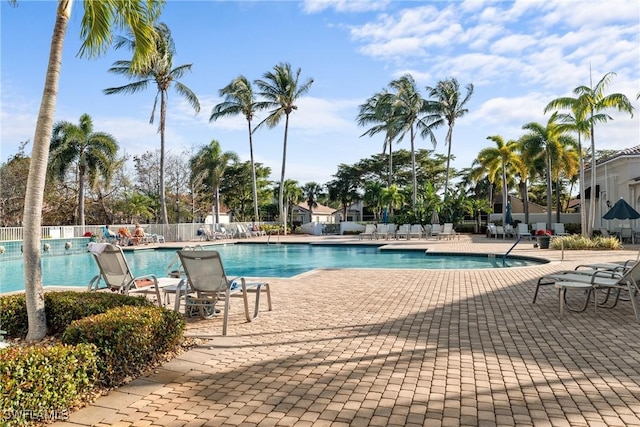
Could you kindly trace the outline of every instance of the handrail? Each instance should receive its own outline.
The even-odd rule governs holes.
[[[516,241],[511,247],[503,256],[502,258],[503,266],[504,268],[506,265],[506,258],[509,254],[521,240],[521,236],[518,236],[517,240]]]

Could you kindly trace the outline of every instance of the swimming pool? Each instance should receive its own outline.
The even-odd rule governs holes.
[[[377,246],[351,245],[267,244],[225,244],[210,247],[219,251],[228,276],[267,277],[277,277],[288,278],[318,268],[373,268],[396,269],[466,269],[503,268],[502,257],[483,254],[431,254],[422,250],[382,250]],[[99,272],[91,254],[87,253],[42,257],[43,285],[59,285],[84,287]],[[143,249],[145,250],[125,251],[125,255],[134,274],[154,274],[166,277],[168,265],[175,259],[176,249]],[[0,261],[0,293],[24,289],[23,262],[19,260]],[[509,256],[506,261],[506,267],[515,267],[539,264],[546,261],[532,258]]]

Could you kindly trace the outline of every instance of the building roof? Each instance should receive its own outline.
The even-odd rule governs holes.
[[[620,150],[609,156],[601,158],[596,161],[596,165],[598,166],[608,162],[612,161],[621,157],[631,157],[640,156],[640,145]],[[590,164],[585,164],[585,170],[590,170]]]
[[[312,212],[316,214],[324,214],[329,215],[333,214],[336,210],[336,209],[318,203],[317,206],[313,207]],[[305,202],[304,202],[294,205],[300,209],[308,212],[309,211],[309,207],[307,203]]]

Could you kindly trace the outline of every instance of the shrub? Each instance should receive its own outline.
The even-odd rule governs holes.
[[[45,311],[49,333],[55,335],[59,334],[74,320],[105,312],[112,308],[125,305],[134,306],[149,306],[154,304],[150,301],[138,296],[128,296],[116,293],[64,291],[60,292],[45,292]],[[27,316],[25,294],[23,293],[0,297],[0,325],[7,333],[7,337],[11,338],[24,337],[28,331],[28,320]]]
[[[558,249],[573,250],[598,249],[607,249],[614,250],[622,248],[620,241],[614,237],[604,237],[598,236],[591,239],[585,237],[581,235],[572,235],[568,236],[555,237],[551,241],[550,247],[553,249]]]
[[[82,344],[77,346],[60,345],[48,347],[11,347],[0,350],[0,423],[9,426],[21,426],[36,422],[48,421],[67,418],[69,409],[85,395],[93,389],[97,364],[94,345]]]
[[[65,331],[62,337],[63,342],[67,344],[92,343],[96,345],[98,353],[98,381],[107,387],[119,385],[129,377],[137,375],[152,362],[156,361],[161,354],[174,349],[180,344],[185,325],[184,319],[179,313],[158,307],[130,307],[122,306],[97,315],[74,321]]]

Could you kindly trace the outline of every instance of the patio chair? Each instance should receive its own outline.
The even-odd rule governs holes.
[[[109,230],[108,226],[102,226],[103,238],[106,243],[114,243],[114,244],[118,242],[118,235],[110,230]]]
[[[95,291],[103,289],[107,289],[127,295],[137,293],[154,295],[159,306],[163,306],[163,300],[161,297],[161,288],[174,285],[179,286],[183,279],[164,277],[159,278],[153,274],[148,274],[135,276],[129,266],[121,248],[115,245],[106,243],[89,243],[88,248],[94,258],[99,269],[99,274],[93,277],[90,281],[87,288],[88,291]]]
[[[410,227],[409,234],[409,238],[414,237],[418,237],[416,238],[420,239],[424,233],[423,227],[419,224],[412,224]]]
[[[453,228],[453,223],[445,223],[443,226],[442,230],[439,232],[438,237],[444,237],[448,239],[452,239],[455,235],[455,232]]]
[[[571,289],[579,289],[587,292],[583,307],[576,309],[566,306],[570,311],[585,311],[592,295],[594,299],[594,308],[605,306],[612,292],[614,293],[614,302],[605,308],[613,308],[620,299],[620,293],[624,290],[628,291],[636,321],[640,324],[640,311],[635,300],[635,296],[640,290],[640,262],[635,262],[632,267],[625,270],[610,270],[602,269],[580,270],[567,270],[540,277],[534,294],[533,303],[535,303],[540,286],[554,285],[558,290],[561,315],[566,304],[566,290]],[[605,290],[605,297],[603,301],[597,301],[597,290]]]
[[[410,239],[410,225],[408,224],[404,224],[399,226],[397,231],[396,233],[397,239],[401,239],[402,238],[406,239]]]
[[[176,309],[179,309],[180,300],[184,297],[185,315],[191,314],[191,310],[196,310],[201,317],[208,318],[216,315],[218,311],[215,307],[217,302],[224,302],[223,326],[222,335],[226,335],[231,297],[239,297],[243,298],[246,319],[250,322],[257,318],[259,313],[260,295],[263,289],[267,292],[268,310],[272,310],[270,287],[267,282],[247,282],[244,277],[229,279],[225,273],[219,252],[215,251],[205,251],[179,250],[178,254],[190,288],[184,292],[179,292],[176,296]],[[249,310],[248,295],[249,291],[256,294],[254,310],[252,315]]]
[[[432,224],[431,227],[431,236],[432,236],[438,239],[440,238],[439,236],[442,230],[440,224]]]
[[[490,223],[488,224],[487,225],[487,237],[492,237],[497,238],[497,227],[494,223]]]
[[[528,237],[530,241],[531,239],[532,241],[532,235],[528,228],[528,225],[525,223],[518,223],[517,236],[521,239],[524,237]]]
[[[554,235],[561,236],[569,236],[570,234],[565,231],[565,227],[563,223],[552,223],[551,225]]]
[[[361,233],[359,235],[359,239],[361,240],[365,238],[368,238],[372,240],[377,237],[376,236],[376,225],[374,224],[366,224],[365,226],[365,230]]]

